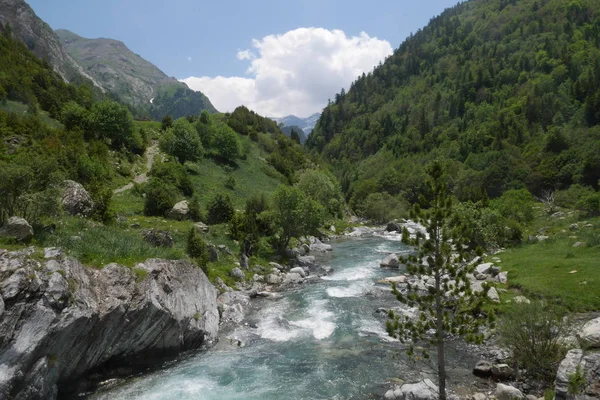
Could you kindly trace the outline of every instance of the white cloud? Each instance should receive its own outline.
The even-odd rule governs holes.
[[[190,56],[187,57],[188,61],[192,61],[192,57]]]
[[[347,89],[352,81],[364,72],[368,72],[393,51],[389,42],[371,37],[363,32],[358,36],[349,37],[341,30],[328,30],[321,28],[301,28],[278,35],[269,35],[260,40],[254,39],[252,44],[258,55],[249,50],[238,51],[237,59],[251,61],[247,71],[248,77],[191,77],[181,80],[195,90],[199,90],[206,94],[219,111],[230,111],[243,104],[263,115],[276,117],[294,114],[302,117],[320,111],[326,104],[328,98],[332,98],[343,87]]]
[[[244,50],[238,50],[237,56],[238,60],[252,60],[256,58],[255,54],[250,50],[248,49]]]

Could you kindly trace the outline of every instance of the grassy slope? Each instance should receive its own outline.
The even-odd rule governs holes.
[[[13,113],[20,115],[24,115],[28,113],[28,106],[22,103],[13,101],[7,101],[5,105],[0,103],[0,110]],[[58,121],[50,117],[47,112],[41,110],[39,114],[41,120],[48,125],[53,128],[62,128],[62,124]]]
[[[497,256],[502,260],[499,264],[508,274],[510,291],[502,296],[504,302],[520,292],[531,298],[542,298],[563,306],[572,311],[588,311],[600,309],[600,218],[578,220],[577,216],[568,214],[563,218],[551,217],[541,212],[534,223],[533,232],[551,237],[544,241],[513,248]],[[579,227],[575,230],[571,230],[570,225],[577,223]],[[578,241],[586,244],[579,247],[572,247]]]

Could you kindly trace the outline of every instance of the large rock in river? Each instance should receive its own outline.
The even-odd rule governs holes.
[[[380,267],[385,268],[398,268],[399,266],[399,260],[396,254],[392,253],[387,256],[381,261],[380,266]]]
[[[106,371],[122,367],[134,368],[147,366],[181,351],[195,348],[217,337],[219,318],[216,300],[217,293],[202,271],[187,261],[149,260],[133,269],[115,264],[109,264],[102,269],[88,268],[72,258],[49,260],[42,264],[21,252],[8,252],[0,250],[0,291],[3,311],[0,320],[0,399],[55,399],[59,390],[66,391],[76,387],[73,383],[87,377],[90,372]]]

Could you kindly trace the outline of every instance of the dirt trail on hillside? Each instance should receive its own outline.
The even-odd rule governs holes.
[[[118,194],[124,192],[133,188],[135,183],[140,184],[144,183],[148,181],[148,174],[152,167],[155,156],[159,153],[158,144],[153,144],[146,149],[146,172],[143,173],[134,177],[133,181],[122,187],[114,190],[113,194]]]

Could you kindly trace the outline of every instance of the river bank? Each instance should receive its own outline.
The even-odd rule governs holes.
[[[328,275],[299,284],[288,285],[268,297],[258,297],[247,302],[237,302],[245,308],[244,316],[239,322],[222,324],[219,344],[206,352],[191,356],[182,362],[151,374],[92,395],[93,399],[123,399],[127,398],[178,399],[196,398],[211,399],[279,399],[285,396],[296,399],[350,399],[381,398],[400,376],[407,382],[435,376],[434,370],[422,365],[413,365],[407,361],[401,345],[390,338],[385,330],[386,315],[380,310],[399,305],[390,292],[389,285],[378,282],[399,272],[380,268],[379,263],[387,254],[408,252],[408,248],[401,243],[399,235],[387,233],[382,229],[361,228],[346,236],[329,241],[333,252],[311,252],[318,264],[331,271]],[[480,357],[476,349],[457,341],[449,345],[449,359],[452,365],[449,381],[451,387],[461,388],[469,386],[474,379],[483,387],[487,381],[472,377],[472,368]]]

